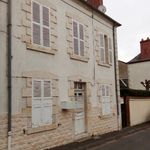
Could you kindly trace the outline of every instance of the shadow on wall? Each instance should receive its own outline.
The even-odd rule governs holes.
[[[150,120],[150,110],[149,113],[146,118],[146,122],[149,122]]]

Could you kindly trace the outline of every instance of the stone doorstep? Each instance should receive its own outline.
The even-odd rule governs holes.
[[[131,127],[129,127],[125,128],[120,131],[116,131],[97,136],[94,136],[89,139],[85,139],[85,141],[81,140],[82,141],[78,141],[71,143],[70,143],[66,145],[61,146],[50,149],[48,150],[87,150],[98,145],[100,145],[104,144],[113,140],[117,140],[121,138],[122,137],[126,136],[130,134],[133,134],[141,130],[144,130],[150,127],[150,122],[146,122],[148,123],[145,123]]]

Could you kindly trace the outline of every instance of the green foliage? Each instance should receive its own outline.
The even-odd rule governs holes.
[[[142,90],[128,89],[129,88],[125,89],[121,89],[120,92],[121,97],[128,96],[142,97],[150,97],[150,91]]]

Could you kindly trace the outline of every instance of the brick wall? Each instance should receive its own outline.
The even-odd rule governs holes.
[[[148,38],[145,40],[143,40],[140,42],[141,46],[141,59],[150,59],[150,39]]]

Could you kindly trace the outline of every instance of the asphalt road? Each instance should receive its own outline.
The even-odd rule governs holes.
[[[90,148],[90,150],[150,150],[150,126],[149,128],[142,130],[139,131],[135,133],[124,136],[119,139],[110,141],[102,145],[94,147],[95,148]]]

